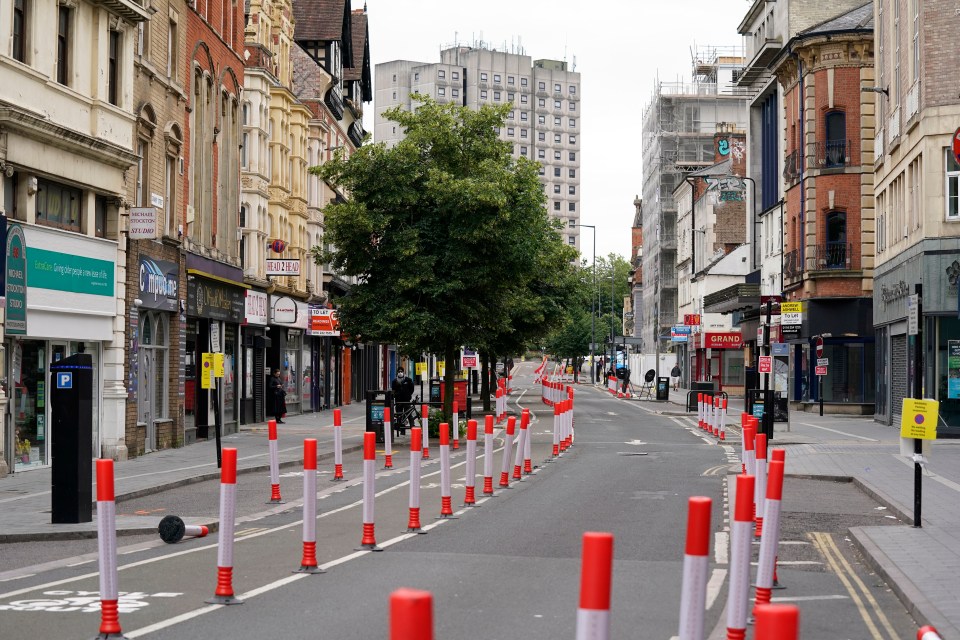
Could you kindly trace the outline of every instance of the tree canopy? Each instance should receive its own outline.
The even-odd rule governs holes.
[[[358,279],[348,294],[337,301],[342,329],[359,340],[395,344],[410,353],[427,352],[442,354],[449,364],[460,345],[514,348],[541,337],[558,322],[557,311],[564,307],[575,251],[565,244],[547,214],[537,164],[524,157],[513,159],[510,145],[497,137],[510,106],[483,106],[476,111],[415,94],[416,110],[391,109],[383,115],[405,129],[405,138],[392,147],[381,144],[365,145],[348,158],[339,157],[311,171],[344,190],[348,199],[325,207],[325,241],[331,250],[312,249],[317,263],[329,262],[335,272]],[[448,401],[452,398],[453,367],[447,367]]]

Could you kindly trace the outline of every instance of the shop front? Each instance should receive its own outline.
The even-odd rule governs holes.
[[[93,435],[89,444],[91,457],[100,457],[102,440],[105,430],[104,415],[122,415],[124,398],[115,393],[104,394],[104,354],[113,342],[117,306],[116,291],[116,243],[35,226],[11,224],[8,231],[8,259],[6,267],[5,332],[6,376],[11,407],[13,469],[17,471],[46,467],[51,463],[50,365],[79,352],[92,355],[93,381],[91,404]]]
[[[960,275],[960,238],[939,238],[916,245],[879,269],[875,281],[873,303],[876,342],[875,419],[885,424],[899,425],[903,398],[912,397],[916,382],[915,371],[917,337],[911,329],[911,296],[916,294],[915,284],[922,282],[922,317],[918,314],[916,328],[922,342],[923,354],[922,385],[924,398],[937,400],[939,404],[938,437],[960,437],[960,292],[957,287]]]
[[[248,285],[242,284],[242,272],[238,269],[187,253],[187,320],[185,328],[185,430],[187,442],[214,437],[215,403],[219,397],[222,434],[237,433],[239,421],[239,391],[237,362],[239,351],[240,326],[245,317],[245,292]],[[224,353],[224,376],[216,380],[217,389],[202,389],[198,368],[202,360],[202,353]]]
[[[180,419],[179,380],[180,296],[180,264],[141,254],[137,262],[137,293],[129,311],[130,336],[129,341],[129,353],[128,401],[136,406],[136,418],[126,425],[126,440],[130,456],[176,446],[183,443],[182,423]]]
[[[306,303],[287,296],[270,296],[270,328],[271,347],[267,350],[268,380],[270,371],[279,369],[282,384],[285,391],[285,399],[288,415],[299,414],[311,410],[310,399],[310,390],[312,375],[310,341],[305,340],[307,330],[309,326],[309,309]],[[267,399],[267,411],[272,413],[272,398]],[[307,402],[303,403],[306,395]]]
[[[265,292],[252,289],[245,291],[245,321],[241,329],[240,390],[240,414],[241,424],[251,424],[266,421],[266,383],[269,373],[266,363],[266,352],[271,343],[266,330],[269,319],[269,296]]]

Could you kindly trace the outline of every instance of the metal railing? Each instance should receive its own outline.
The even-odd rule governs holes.
[[[795,249],[783,255],[783,268],[784,276],[788,278],[795,278],[801,276],[803,272],[803,266],[800,259],[800,253],[799,249]]]
[[[799,150],[794,150],[785,157],[783,176],[785,180],[790,181],[796,180],[800,177],[801,173],[803,157]]]
[[[817,141],[816,146],[816,156],[818,165],[825,168],[839,168],[852,165],[851,159],[853,155],[853,141],[842,139],[840,140]]]
[[[813,262],[813,269],[818,270],[855,269],[854,260],[853,244],[840,241],[834,241],[815,245],[810,248],[809,256]]]

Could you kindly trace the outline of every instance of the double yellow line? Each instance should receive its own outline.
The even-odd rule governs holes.
[[[874,640],[898,640],[899,637],[870,591],[843,556],[830,534],[817,532],[808,534],[813,544],[825,559],[828,565],[837,576],[849,594],[871,635]],[[877,623],[886,631],[886,636],[882,633]],[[873,616],[877,619],[875,623]]]

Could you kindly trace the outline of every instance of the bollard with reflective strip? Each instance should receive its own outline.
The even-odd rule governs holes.
[[[303,493],[303,514],[302,537],[303,547],[300,568],[294,572],[315,574],[325,572],[318,565],[316,556],[317,482],[317,439],[304,439],[304,455],[303,466],[304,470]]]
[[[422,530],[419,517],[420,511],[420,496],[421,462],[422,451],[421,428],[410,428],[410,462],[409,485],[409,515],[407,531],[423,534],[428,533]]]
[[[516,423],[515,417],[511,417],[507,422],[506,432],[504,439],[504,446],[502,452],[502,468],[500,477],[499,486],[503,488],[509,488],[510,480],[510,463],[513,441],[515,433]]]
[[[97,459],[96,464],[98,547],[99,583],[101,621],[98,638],[124,638],[119,622],[118,601],[118,579],[116,533],[116,515],[114,481],[114,463],[112,459]],[[20,635],[27,636],[31,635],[25,628]]]
[[[553,437],[552,450],[552,457],[558,457],[560,452],[561,428],[561,420],[562,413],[560,403],[554,405]],[[550,458],[548,462],[552,461]]]
[[[452,449],[457,451],[460,447],[459,442],[459,408],[458,401],[454,400],[452,403]]]
[[[384,407],[384,450],[385,458],[384,469],[393,469],[392,456],[393,452],[392,447],[392,429],[391,412],[390,407]]]
[[[439,443],[441,470],[441,505],[440,518],[453,518],[451,499],[450,442],[449,427],[449,423],[440,423],[439,428]]]
[[[241,600],[235,597],[232,584],[233,568],[233,549],[235,533],[236,493],[237,461],[237,450],[233,448],[222,448],[220,507],[218,542],[218,578],[214,598],[205,601],[212,604],[223,604],[227,605],[240,604]]]
[[[751,531],[753,520],[751,508],[753,499],[755,479],[752,475],[738,475],[736,479],[736,490],[734,512],[730,535],[731,544],[727,612],[727,640],[744,640],[746,632],[748,603],[750,580],[751,544]]]
[[[516,443],[517,448],[514,462],[514,466],[512,475],[512,479],[520,481],[522,478],[522,473],[523,455],[525,447],[525,441],[528,435],[526,427],[521,422],[521,426]]]
[[[277,427],[276,420],[272,419],[268,421],[268,443],[271,486],[271,496],[267,504],[283,504],[280,491],[277,431]]]
[[[364,432],[363,436],[363,496],[362,519],[362,539],[358,550],[383,551],[377,546],[375,536],[374,511],[375,486],[376,436],[375,432]]]
[[[406,588],[401,588],[390,594],[390,640],[433,640],[432,596],[430,592]]]
[[[762,433],[757,433],[755,443],[755,486],[754,503],[756,508],[755,519],[755,537],[760,538],[762,534],[764,523],[764,512],[766,492],[766,488],[767,462],[766,458],[767,440],[766,434]]]
[[[484,475],[483,494],[492,496],[494,492],[493,487],[493,454],[494,444],[493,440],[494,426],[494,416],[490,415],[486,415],[484,429]]]
[[[476,506],[475,491],[476,463],[477,421],[472,419],[467,421],[466,469],[465,482],[465,491],[464,506]]]
[[[334,409],[333,413],[334,425],[334,458],[335,466],[334,477],[330,480],[335,481],[344,479],[343,473],[342,454],[342,422],[340,409]]]
[[[531,455],[532,455],[532,447],[531,443],[532,437],[532,429],[530,426],[530,413],[528,409],[523,409],[521,416],[521,430],[524,434],[524,474],[533,474]]]
[[[918,631],[917,636],[917,640],[943,640],[936,628],[930,625],[922,626]]]
[[[172,544],[178,542],[187,536],[194,537],[206,537],[210,531],[206,525],[186,525],[180,517],[173,515],[168,515],[160,520],[158,527],[158,532],[162,540],[167,543]]]
[[[779,538],[780,512],[784,471],[784,462],[774,459],[769,464],[767,483],[765,494],[765,516],[766,522],[762,534],[758,562],[755,601],[756,606],[770,603]]]
[[[613,555],[613,535],[609,533],[587,532],[583,534],[583,546],[579,604],[576,625],[576,640],[608,640],[610,636],[610,609]]]
[[[422,428],[422,459],[426,460],[430,459],[429,450],[429,407],[427,404],[423,404],[421,408]]]
[[[720,440],[725,442],[725,427],[727,415],[727,399],[723,397],[721,406],[720,429]]]
[[[712,500],[707,497],[695,496],[688,499],[688,512],[679,623],[679,640],[704,640],[704,632],[706,604],[706,589],[709,571],[709,546],[711,531],[711,518]]]

